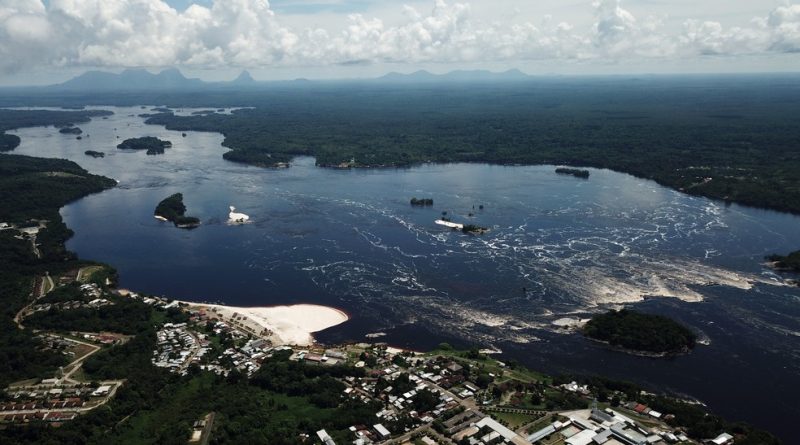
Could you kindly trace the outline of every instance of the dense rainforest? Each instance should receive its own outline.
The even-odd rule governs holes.
[[[416,84],[404,85],[376,82],[287,82],[246,90],[226,90],[88,93],[29,90],[0,91],[0,106],[37,105],[63,106],[160,104],[174,110],[183,107],[253,107],[228,114],[210,113],[182,116],[166,112],[151,115],[147,121],[180,131],[195,130],[220,132],[225,135],[226,159],[263,166],[275,166],[298,155],[315,155],[318,165],[354,167],[407,166],[425,162],[484,162],[506,164],[549,164],[607,168],[639,176],[685,192],[753,206],[800,213],[800,128],[793,117],[800,114],[800,77],[792,75],[701,76],[633,76],[569,78],[535,78],[524,82],[502,83]]]

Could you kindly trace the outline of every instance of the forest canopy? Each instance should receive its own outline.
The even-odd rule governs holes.
[[[592,339],[608,343],[614,346],[634,351],[658,354],[669,354],[685,352],[693,348],[696,342],[696,336],[692,331],[680,324],[664,316],[648,314],[625,309],[617,311],[613,310],[606,313],[593,316],[583,329],[583,334]]]

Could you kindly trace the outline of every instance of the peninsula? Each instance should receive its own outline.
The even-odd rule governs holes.
[[[166,148],[172,147],[172,143],[169,141],[161,140],[155,137],[151,137],[147,137],[133,138],[124,140],[123,142],[117,145],[117,149],[138,150],[146,150],[146,154],[150,155],[163,154]]]
[[[185,216],[186,208],[183,202],[183,197],[182,193],[176,193],[162,200],[157,206],[154,213],[156,218],[161,220],[173,222],[174,225],[179,228],[190,229],[195,228],[201,224],[198,218],[190,216]]]
[[[693,332],[684,326],[664,316],[648,314],[630,310],[623,309],[618,311],[612,310],[604,314],[600,314],[593,317],[587,322],[583,329],[584,335],[591,339],[603,342],[635,354],[655,356],[664,356],[688,352],[695,346],[697,338]]]

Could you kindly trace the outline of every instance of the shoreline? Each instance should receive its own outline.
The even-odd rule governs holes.
[[[193,309],[210,311],[217,315],[220,320],[246,330],[256,336],[267,339],[276,346],[283,345],[310,346],[316,343],[313,334],[348,321],[351,317],[343,310],[323,305],[302,303],[289,305],[244,307],[173,300],[181,305]]]

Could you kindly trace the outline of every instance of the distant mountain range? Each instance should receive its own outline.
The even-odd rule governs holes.
[[[145,69],[127,69],[118,74],[104,71],[89,71],[65,82],[47,88],[62,90],[116,91],[147,90],[164,90],[187,89],[191,90],[213,88],[240,88],[279,83],[309,83],[308,79],[298,79],[293,81],[271,82],[257,82],[248,71],[242,71],[235,80],[224,82],[206,82],[200,79],[185,77],[178,69],[170,68],[154,74]],[[435,74],[422,70],[407,74],[393,72],[367,81],[378,83],[411,84],[422,83],[454,82],[467,83],[524,81],[532,78],[515,68],[504,72],[492,72],[484,70],[454,71],[443,74]]]
[[[485,70],[461,70],[453,71],[443,74],[434,74],[424,70],[420,70],[409,74],[404,74],[393,72],[376,79],[378,81],[398,83],[416,83],[451,82],[496,82],[519,81],[531,80],[531,76],[524,73],[517,69],[512,69],[504,72],[493,72]]]
[[[172,68],[163,70],[155,75],[144,69],[127,69],[118,74],[99,71],[89,71],[63,83],[52,86],[53,88],[79,90],[127,90],[150,89],[174,89],[200,87],[206,84],[201,79],[188,79],[177,69]]]

